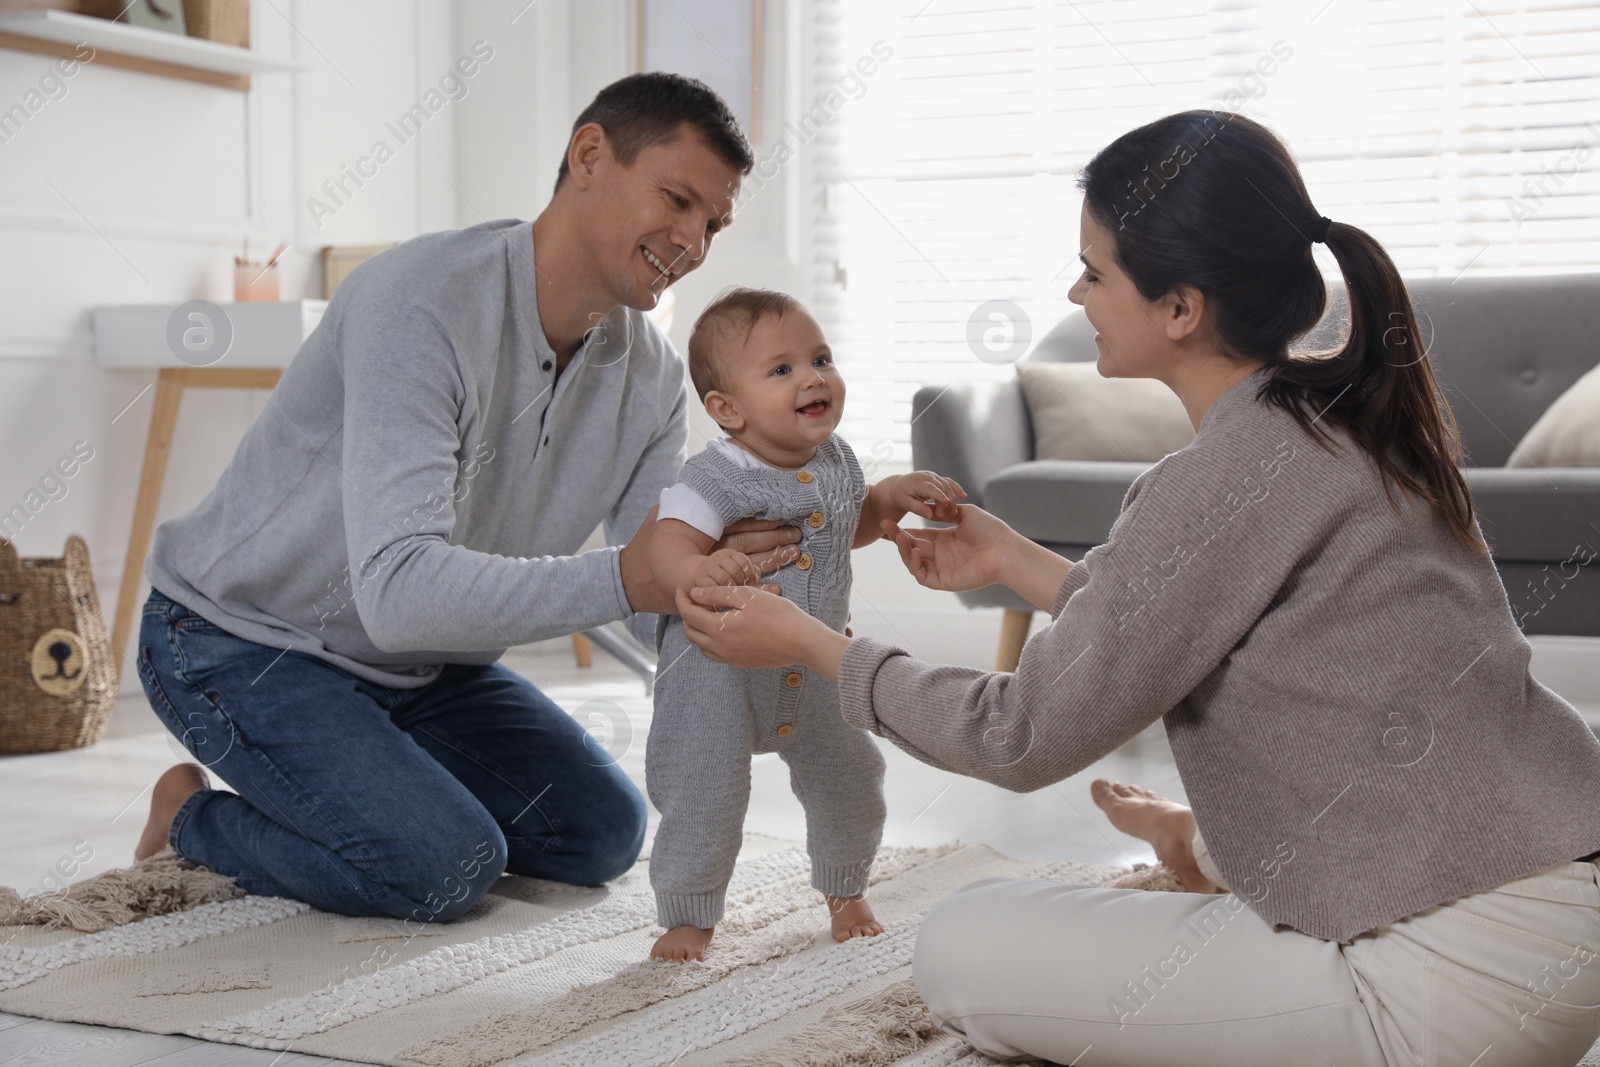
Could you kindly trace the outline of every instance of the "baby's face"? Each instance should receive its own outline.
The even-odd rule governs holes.
[[[745,423],[735,434],[747,443],[787,451],[810,449],[824,442],[840,423],[846,388],[818,323],[810,313],[799,307],[782,316],[766,315],[755,325],[743,347],[723,353],[722,377],[727,387],[724,391],[736,406]]]

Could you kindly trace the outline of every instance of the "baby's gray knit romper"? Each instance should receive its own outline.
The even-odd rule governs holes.
[[[741,669],[710,660],[686,638],[681,616],[662,614],[656,630],[659,661],[646,754],[647,792],[662,815],[648,861],[661,926],[712,927],[722,917],[748,805],[751,754],[776,751],[789,767],[791,786],[804,808],[812,887],[838,898],[864,892],[887,814],[882,790],[885,762],[870,734],[843,723],[835,684],[800,664],[768,669]],[[706,500],[727,524],[749,517],[793,522],[802,532],[799,558],[763,580],[779,584],[784,596],[840,633],[847,621],[851,580],[850,552],[866,490],[863,475],[850,446],[833,434],[800,471],[742,467],[712,447],[687,460],[679,479]]]

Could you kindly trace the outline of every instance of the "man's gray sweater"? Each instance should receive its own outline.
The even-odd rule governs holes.
[[[619,307],[601,319],[559,377],[537,310],[532,222],[504,219],[416,237],[363,263],[343,282],[216,485],[196,507],[158,527],[145,575],[162,592],[239,637],[311,654],[372,682],[403,689],[425,685],[448,663],[491,664],[508,648],[626,618],[636,638],[653,648],[655,615],[631,615],[620,574],[619,553],[686,459],[688,396],[683,362],[661,332],[639,311]],[[608,548],[573,554],[602,523]]]
[[[1398,510],[1390,509],[1373,462],[1340,430],[1333,455],[1312,440],[1289,413],[1255,397],[1267,368],[1233,385],[1206,411],[1195,439],[1136,478],[1105,543],[1089,550],[1062,582],[1048,624],[1027,641],[1014,674],[926,664],[893,645],[858,636],[843,653],[839,685],[843,716],[930,763],[1025,792],[1062,781],[1163,718],[1183,784],[1206,843],[1227,883],[1263,920],[1338,941],[1439,904],[1600,850],[1600,743],[1574,707],[1530,675],[1530,644],[1518,629],[1493,562],[1454,541],[1432,508],[1394,487]]]

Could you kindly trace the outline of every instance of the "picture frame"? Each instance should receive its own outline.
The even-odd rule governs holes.
[[[762,0],[634,0],[634,72],[668,71],[696,78],[718,92],[728,104],[753,147],[759,144],[762,134]]]

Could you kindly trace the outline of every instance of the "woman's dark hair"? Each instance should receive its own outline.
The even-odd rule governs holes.
[[[667,72],[650,72],[627,76],[607,85],[577,117],[569,134],[568,147],[576,130],[589,123],[598,123],[604,130],[613,155],[624,166],[631,166],[641,150],[677,137],[681,125],[688,124],[701,134],[717,156],[746,175],[754,168],[754,154],[732,111],[715,91],[697,79]],[[555,186],[558,190],[570,169],[564,152]]]
[[[1272,131],[1244,115],[1225,111],[1194,110],[1164,117],[1118,137],[1089,162],[1078,179],[1090,215],[1115,235],[1114,259],[1146,300],[1156,301],[1184,284],[1203,293],[1223,353],[1240,361],[1263,360],[1273,369],[1258,393],[1287,411],[1331,453],[1320,422],[1341,428],[1373,458],[1392,507],[1391,478],[1436,509],[1457,541],[1483,554],[1488,550],[1475,528],[1471,495],[1461,470],[1459,430],[1425,355],[1409,295],[1390,256],[1372,236],[1353,225],[1332,221],[1324,238],[1344,277],[1349,305],[1349,338],[1335,351],[1290,355],[1290,344],[1316,327],[1327,305],[1327,289],[1311,252],[1320,218],[1289,151]]]

